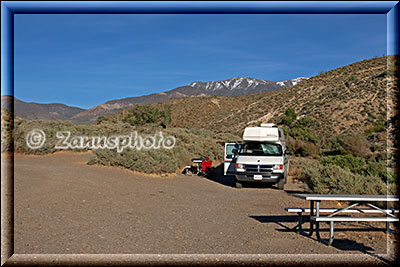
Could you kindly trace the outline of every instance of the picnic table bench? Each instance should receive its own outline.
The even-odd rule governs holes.
[[[388,231],[390,230],[389,223],[399,221],[399,219],[394,215],[400,211],[393,209],[382,209],[373,204],[375,202],[388,202],[399,201],[398,196],[388,195],[345,195],[323,194],[294,194],[292,196],[310,201],[310,208],[284,208],[288,212],[294,212],[298,213],[299,217],[298,225],[294,226],[303,234],[310,236],[312,236],[315,227],[316,235],[318,240],[328,245],[331,245],[333,241],[334,227],[334,222],[363,222],[367,221],[374,222],[386,222]],[[350,204],[342,208],[320,208],[321,201],[339,201],[350,202]],[[328,241],[323,240],[320,235],[319,222],[328,222],[330,226],[329,237]],[[302,213],[309,213],[310,225],[310,229],[307,234],[302,228],[303,220]],[[336,216],[339,214],[355,214],[353,213],[364,214],[384,214],[385,216],[381,217],[373,216],[365,217],[343,216]],[[371,208],[355,208],[361,205],[365,205]],[[320,213],[327,213],[328,215],[322,217]]]

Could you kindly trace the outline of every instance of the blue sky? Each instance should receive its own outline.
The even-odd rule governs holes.
[[[241,76],[275,81],[279,81],[303,76],[310,76],[358,61],[386,54],[386,15],[265,15],[261,14],[239,15],[84,15],[17,14],[15,20],[15,96],[23,101],[45,103],[63,103],[84,108],[89,108],[110,100],[165,91],[197,81],[212,81]]]

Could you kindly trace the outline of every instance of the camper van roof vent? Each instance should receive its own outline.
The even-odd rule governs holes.
[[[261,123],[261,127],[278,127],[273,123]]]

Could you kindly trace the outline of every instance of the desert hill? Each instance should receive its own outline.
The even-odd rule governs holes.
[[[257,125],[261,122],[268,121],[278,123],[288,109],[293,107],[299,118],[306,116],[312,119],[314,129],[322,133],[327,132],[334,134],[349,132],[361,132],[379,123],[391,123],[390,116],[387,118],[388,107],[390,112],[392,107],[388,105],[388,88],[393,87],[394,78],[393,73],[393,65],[387,65],[394,60],[394,55],[366,60],[325,72],[288,88],[264,93],[234,97],[226,97],[222,96],[210,97],[186,98],[177,99],[157,104],[158,108],[169,104],[171,108],[171,125],[186,128],[210,129],[220,132],[231,132],[238,133],[249,125]]]

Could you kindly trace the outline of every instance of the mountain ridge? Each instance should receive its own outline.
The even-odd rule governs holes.
[[[80,112],[84,111],[84,109],[77,107],[69,106],[65,104],[61,103],[44,103],[26,102],[12,96],[8,95],[1,95],[1,107],[11,111],[11,106],[12,100],[14,105],[14,114],[25,119],[34,120],[38,119],[43,120],[67,120]]]
[[[94,121],[100,116],[106,116],[124,109],[132,107],[137,104],[154,104],[167,101],[178,98],[187,97],[216,96],[220,95],[225,96],[237,96],[277,90],[286,88],[307,79],[306,77],[299,77],[294,79],[277,82],[245,77],[236,77],[218,81],[202,82],[193,82],[188,85],[182,86],[171,90],[138,97],[129,97],[121,99],[111,100],[87,110],[83,111],[71,118],[75,122],[86,122]]]
[[[386,56],[361,61],[328,71],[319,74],[293,86],[278,90],[263,93],[232,97],[217,96],[213,97],[175,99],[168,102],[156,104],[160,107],[165,104],[170,105],[172,110],[172,119],[171,126],[186,128],[198,128],[209,129],[221,132],[233,132],[238,135],[247,126],[253,126],[258,125],[262,122],[271,122],[278,123],[289,108],[293,108],[300,118],[306,116],[311,118],[314,122],[316,131],[329,132],[333,134],[363,131],[375,126],[380,120],[389,125],[393,114],[393,105],[388,103],[393,100],[387,96],[393,96],[393,87],[396,82],[393,74],[394,62],[398,62],[396,56]]]
[[[16,115],[26,119],[59,120],[68,120],[77,123],[89,123],[94,121],[100,116],[107,116],[124,109],[132,107],[137,104],[154,104],[167,101],[178,98],[187,97],[216,96],[220,95],[225,96],[238,96],[282,89],[296,84],[308,78],[300,77],[290,80],[280,81],[277,82],[246,77],[233,77],[226,80],[202,82],[198,81],[166,91],[140,96],[111,100],[88,109],[73,107],[59,103],[42,104],[33,102],[25,102],[14,97],[14,111]],[[2,104],[6,109],[10,110],[10,106],[11,96],[2,96]]]

